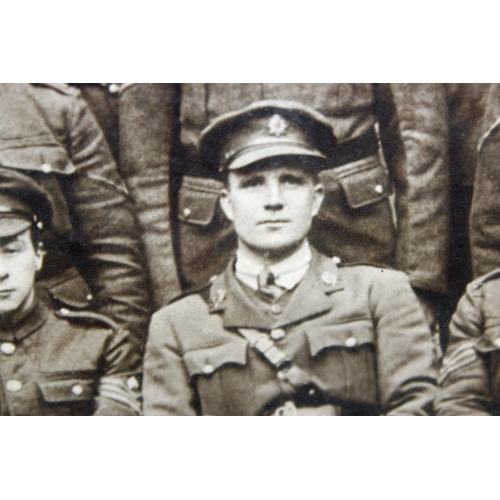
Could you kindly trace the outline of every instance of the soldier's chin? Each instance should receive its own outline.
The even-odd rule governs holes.
[[[263,256],[269,259],[276,260],[281,260],[287,257],[295,252],[301,244],[303,240],[298,241],[288,242],[277,242],[274,244],[269,243],[253,250]]]

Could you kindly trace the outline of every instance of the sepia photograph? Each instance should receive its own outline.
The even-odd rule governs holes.
[[[1,264],[0,311],[1,415],[210,415],[214,416],[497,415],[500,409],[500,246],[498,182],[500,178],[500,88],[498,84],[198,83],[58,83],[45,84],[5,83],[0,85],[0,222]]]
[[[336,495],[351,499],[491,496],[496,475],[496,421],[475,416],[500,416],[500,146],[500,84],[495,63],[495,16],[479,1],[474,6],[380,2],[294,4],[275,1],[230,4],[224,2],[64,4],[51,0],[43,4],[8,4],[1,36],[4,46],[0,92],[0,416],[6,416],[0,458],[7,496],[89,499],[186,498],[300,498]],[[357,416],[468,416],[460,419],[364,419]],[[344,419],[268,420],[257,416],[348,416]],[[40,80],[85,83],[22,83]],[[88,83],[108,80],[147,83]],[[192,420],[188,416],[225,417]]]

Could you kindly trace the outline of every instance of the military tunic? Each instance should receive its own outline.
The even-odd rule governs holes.
[[[144,414],[152,415],[266,415],[291,402],[298,406],[334,405],[340,414],[377,415],[424,415],[431,412],[437,373],[430,334],[421,309],[405,275],[399,271],[368,266],[339,267],[330,259],[313,251],[313,259],[307,273],[284,303],[265,304],[254,300],[235,276],[232,264],[204,291],[187,296],[158,311],[153,317],[144,362]],[[308,403],[299,393],[237,330],[247,328],[261,333],[289,355],[293,363],[309,375],[319,390],[321,396]]]
[[[450,323],[450,337],[440,374],[438,396],[436,400],[436,410],[438,415],[500,415],[500,268],[468,285],[466,292],[459,302],[457,309]]]
[[[94,313],[76,312],[65,309],[56,310],[44,301],[38,299],[29,310],[10,320],[0,319],[0,415],[48,415],[52,416],[91,415],[138,415],[140,411],[140,389],[139,385],[140,365],[139,351],[132,343],[129,334],[116,328],[109,319]]]

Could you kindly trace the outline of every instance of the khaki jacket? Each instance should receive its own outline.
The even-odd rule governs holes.
[[[95,313],[77,312],[65,308],[57,309],[39,299],[31,309],[13,320],[0,319],[0,415],[49,415],[53,416],[90,415],[138,415],[140,411],[140,354],[129,334],[117,328],[111,320]]]
[[[274,344],[289,355],[294,363],[314,379],[322,394],[323,403],[337,405],[343,415],[358,414],[426,415],[432,409],[435,380],[437,374],[430,335],[422,311],[405,275],[399,271],[368,266],[337,267],[332,260],[315,252],[310,268],[284,307],[255,302],[236,278],[231,265],[204,291],[187,296],[158,311],[153,317],[144,362],[144,414],[149,415],[254,415],[270,414],[287,400],[300,405],[294,387],[277,376],[277,370],[259,355],[238,332],[238,328],[256,329],[274,336],[278,329],[286,334]]]
[[[500,268],[468,285],[466,292],[460,301],[450,324],[450,337],[440,374],[438,396],[436,400],[436,412],[440,415],[477,415],[500,414]]]

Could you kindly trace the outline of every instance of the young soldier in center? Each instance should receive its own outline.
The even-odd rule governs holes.
[[[318,253],[308,244],[308,232],[323,200],[324,188],[318,181],[318,173],[335,147],[331,127],[321,114],[306,106],[282,101],[262,101],[242,110],[219,117],[202,133],[200,151],[206,168],[226,179],[221,195],[221,206],[233,224],[238,237],[238,253],[222,275],[215,277],[210,285],[196,293],[184,297],[157,312],[152,319],[145,357],[143,394],[145,415],[376,415],[383,414],[426,415],[433,406],[436,371],[430,334],[421,308],[405,275],[397,271],[362,265],[338,267],[337,262]]]

